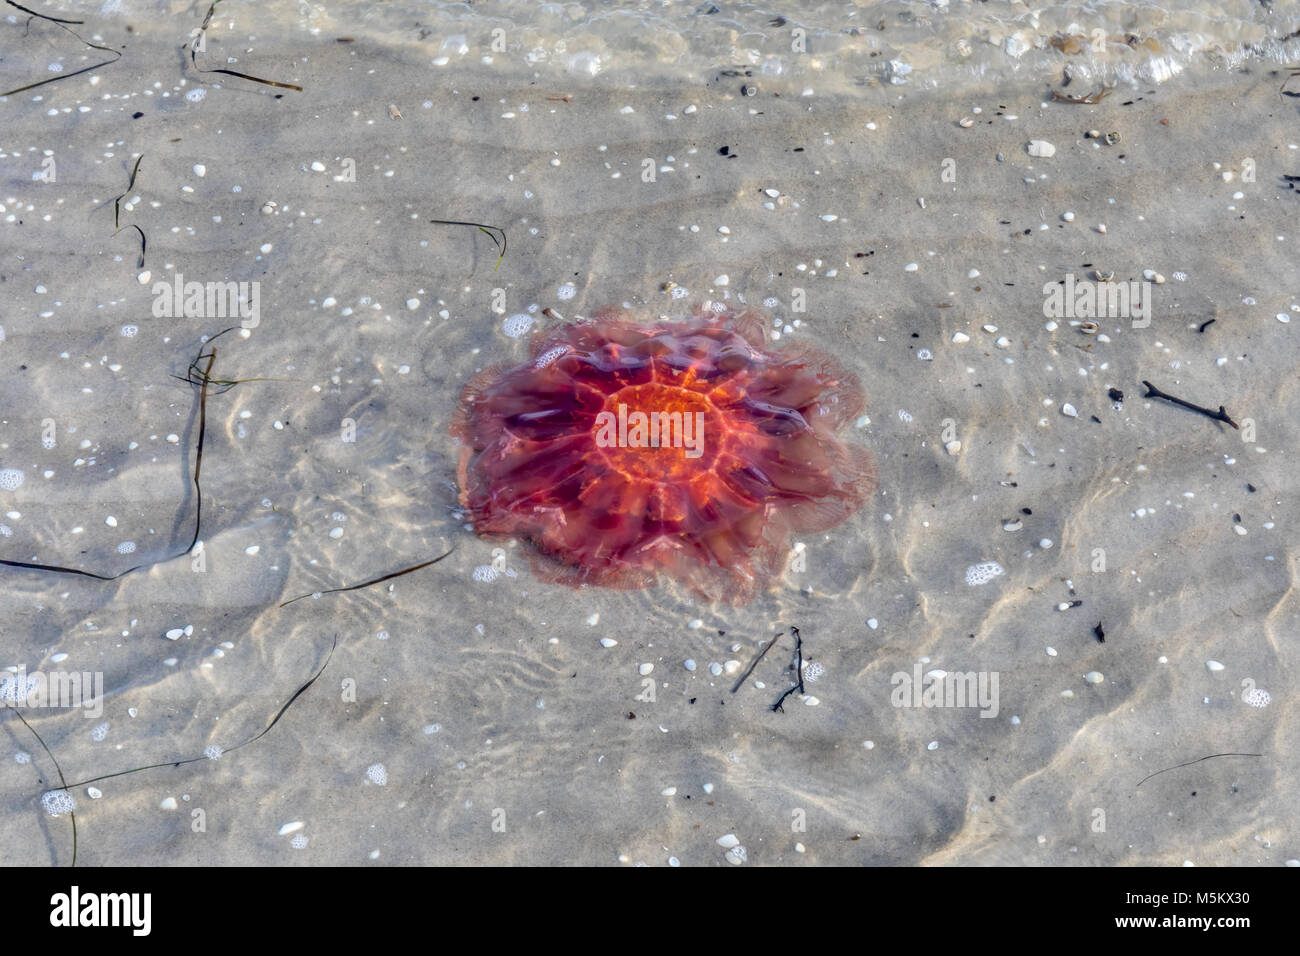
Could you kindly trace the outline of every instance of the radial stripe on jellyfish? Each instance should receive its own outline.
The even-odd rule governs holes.
[[[533,569],[544,579],[572,586],[647,587],[661,574],[678,580],[704,599],[743,604],[782,574],[791,534],[830,530],[857,511],[875,487],[875,464],[864,447],[840,441],[838,431],[861,413],[866,400],[858,381],[830,358],[804,345],[775,348],[765,344],[762,313],[698,310],[685,320],[643,322],[621,309],[603,309],[590,319],[537,334],[527,363],[486,369],[465,386],[450,432],[460,441],[459,497],[479,535],[528,539],[538,551]]]

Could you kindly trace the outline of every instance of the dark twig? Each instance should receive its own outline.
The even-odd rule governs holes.
[[[54,755],[39,733],[35,730],[19,711],[15,710],[15,714],[23,725],[35,738],[52,761],[58,774],[62,789],[71,792],[60,766]],[[71,819],[73,840],[73,853],[71,866],[75,867],[77,851],[77,833],[75,811],[68,811]]]
[[[1146,386],[1148,391],[1143,398],[1159,398],[1193,411],[1197,412],[1213,420],[1223,422],[1239,430],[1237,423],[1230,418],[1226,412],[1224,406],[1220,406],[1217,412],[1170,395],[1160,390],[1148,381],[1143,380],[1142,384]]]
[[[791,626],[791,631],[795,638],[796,664],[796,683],[785,691],[771,708],[772,712],[783,711],[783,703],[785,699],[795,692],[803,694],[805,690],[803,675],[802,641],[798,627]]]
[[[11,0],[6,0],[7,4],[16,8],[34,17],[58,24],[82,25],[86,21],[80,20],[70,20],[57,18],[31,10]]]
[[[223,0],[214,0],[208,10],[204,20],[193,40],[189,43],[192,63],[196,71],[202,74],[213,73],[229,75],[274,87],[302,92],[302,87],[294,84],[279,82],[266,79],[240,72],[222,68],[203,69],[198,67],[196,58],[198,46],[204,45],[204,38],[217,6]]]
[[[754,659],[744,673],[735,683],[731,690],[732,695],[736,693],[766,654],[777,642],[784,634],[784,630],[775,635],[762,649]]]
[[[5,97],[83,74],[115,62],[123,56],[121,52],[89,42],[68,28],[67,24],[78,25],[85,22],[80,20],[65,20],[38,13],[10,0],[4,0],[7,4],[33,17],[53,23],[72,35],[88,47],[112,54],[115,59],[97,63],[71,73],[62,74],[20,87],[0,94],[0,97]]]
[[[128,184],[124,192],[115,197],[114,201],[115,221],[115,232],[120,229],[120,202],[133,188],[138,175],[139,168],[143,158],[143,152],[137,158],[129,176]]]
[[[490,237],[500,250],[500,254],[497,265],[494,270],[499,268],[506,252],[506,231],[500,227],[492,226],[474,222],[435,219],[430,221],[431,224],[441,224],[474,227]],[[500,241],[494,233],[500,233]]]
[[[145,259],[147,248],[147,239],[143,230],[137,224],[131,224],[129,228],[133,228],[137,230],[141,239],[141,252],[138,258],[137,268],[142,269],[145,264]]]
[[[251,744],[265,736],[279,721],[293,703],[315,683],[328,665],[337,646],[338,637],[336,633],[331,647],[320,667],[308,681],[299,687],[263,730],[247,740],[223,750],[223,754],[235,751]],[[203,755],[134,768],[94,777],[74,783],[72,787],[78,787],[117,777],[124,776],[148,770],[164,767],[175,767],[211,759],[206,753]]]
[[[121,230],[120,221],[120,208],[121,202],[132,190],[136,181],[141,162],[144,154],[140,154],[137,158],[130,174],[128,184],[125,191],[113,199],[114,207],[115,235]],[[140,235],[142,246],[137,268],[143,268],[147,249],[147,239],[145,233],[138,225],[132,224],[131,228],[135,228]]]
[[[202,349],[190,365],[191,378],[187,379],[191,384],[199,386],[198,416],[199,426],[193,475],[196,500],[194,533],[189,546],[183,550],[161,559],[136,565],[116,574],[101,574],[80,569],[39,563],[0,559],[0,565],[22,569],[81,576],[103,581],[115,581],[133,572],[166,561],[174,560],[192,551],[200,536],[202,497],[199,481],[206,429],[206,405],[209,387],[213,381],[209,375],[215,361],[216,352],[214,348],[205,353]],[[208,340],[210,342],[232,330],[227,329]],[[204,360],[207,364],[200,368],[199,363]]]
[[[1155,776],[1207,760],[1222,757],[1262,757],[1262,754],[1254,753],[1221,753],[1209,755],[1171,767],[1150,774],[1137,784],[1136,789],[1148,780]]]
[[[56,758],[43,739],[19,711],[15,711],[17,717],[40,744],[55,765],[63,790],[70,792],[72,788],[84,786],[101,781],[163,767],[176,767],[213,758],[206,753],[200,756],[139,767],[85,779],[69,785]],[[336,633],[331,647],[320,667],[308,681],[299,687],[271,720],[266,727],[254,736],[223,751],[229,753],[251,744],[268,734],[284,715],[292,704],[318,680],[328,665],[337,646],[338,638]],[[78,841],[75,812],[69,811],[72,826],[73,846],[72,867],[76,866]]]
[[[1197,332],[1203,334],[1208,326],[1216,322],[1218,320],[1211,318],[1199,326]]]
[[[303,599],[324,594],[345,592],[362,589],[385,581],[417,571],[439,562],[451,554],[455,549],[453,547],[443,554],[430,560],[353,585],[304,594],[284,602],[278,606],[282,608]]]

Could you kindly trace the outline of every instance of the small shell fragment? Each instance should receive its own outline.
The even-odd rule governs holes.
[[[391,119],[397,120],[402,118],[402,115],[395,105],[390,104],[387,108]]]
[[[1026,147],[1028,154],[1032,156],[1045,158],[1052,157],[1056,151],[1056,147],[1048,141],[1040,140],[1031,140]]]
[[[959,125],[963,128],[970,128],[974,126],[974,121],[972,117],[966,116],[959,121]]]
[[[1088,320],[1080,323],[1079,330],[1082,334],[1095,335],[1099,332],[1099,326],[1096,322]]]

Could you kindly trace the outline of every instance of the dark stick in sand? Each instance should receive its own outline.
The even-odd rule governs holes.
[[[792,626],[791,630],[795,638],[796,646],[796,683],[785,692],[771,708],[773,712],[784,712],[782,706],[785,699],[795,692],[804,693],[802,646],[802,641],[798,628]]]
[[[1253,757],[1257,758],[1265,755],[1254,753],[1233,753],[1220,753],[1207,755],[1196,759],[1154,772],[1145,777],[1136,785],[1135,789],[1139,787],[1148,780],[1155,776],[1198,763],[1207,760],[1222,757]]]
[[[453,548],[436,557],[394,572],[387,573],[360,583],[352,585],[328,589],[301,595],[284,602],[278,606],[282,608],[303,599],[332,593],[338,593],[363,589],[422,569],[437,563],[450,555],[455,550]]]
[[[85,22],[80,20],[68,20],[52,17],[29,9],[11,0],[4,0],[8,5],[30,15],[28,23],[29,32],[31,18],[38,18],[55,24],[78,39],[88,47],[112,54],[115,59],[97,63],[73,72],[42,80],[0,94],[0,97],[5,97],[83,74],[115,62],[122,57],[122,52],[88,42],[69,28],[66,24],[79,25]]]
[[[760,651],[751,664],[736,682],[731,689],[731,693],[735,694],[769,650],[774,646],[784,634],[784,630],[775,635],[769,643]]]
[[[303,88],[295,84],[275,81],[228,69],[220,68],[203,69],[197,66],[197,52],[205,49],[205,36],[217,6],[223,0],[214,0],[207,12],[204,20],[193,38],[189,43],[192,64],[197,72],[223,74],[245,79],[268,86],[302,92]],[[276,94],[278,99],[283,94]]]
[[[1143,380],[1142,384],[1147,387],[1148,391],[1143,397],[1148,398],[1159,398],[1193,411],[1197,412],[1211,419],[1228,424],[1235,429],[1239,429],[1237,423],[1230,418],[1226,412],[1224,406],[1220,406],[1217,412],[1165,393],[1147,381]]]
[[[439,224],[474,227],[489,236],[501,252],[496,267],[497,270],[504,258],[507,240],[505,230],[500,227],[492,226],[475,222],[436,219],[428,221],[433,224]],[[496,233],[500,233],[500,239],[497,238]]]

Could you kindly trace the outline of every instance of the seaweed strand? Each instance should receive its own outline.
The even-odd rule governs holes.
[[[80,20],[66,20],[53,17],[31,10],[11,0],[4,0],[7,4],[33,17],[53,23],[72,35],[88,47],[112,54],[115,59],[100,62],[73,72],[41,80],[0,94],[0,98],[40,87],[45,85],[75,77],[115,62],[123,56],[121,52],[89,42],[68,28],[67,24],[79,25],[85,22]]]
[[[208,10],[204,20],[193,38],[189,43],[192,63],[197,72],[223,74],[245,79],[273,87],[292,90],[302,92],[302,86],[270,80],[237,71],[221,68],[204,69],[197,66],[197,48],[202,42],[217,6],[223,0],[214,0]]]

